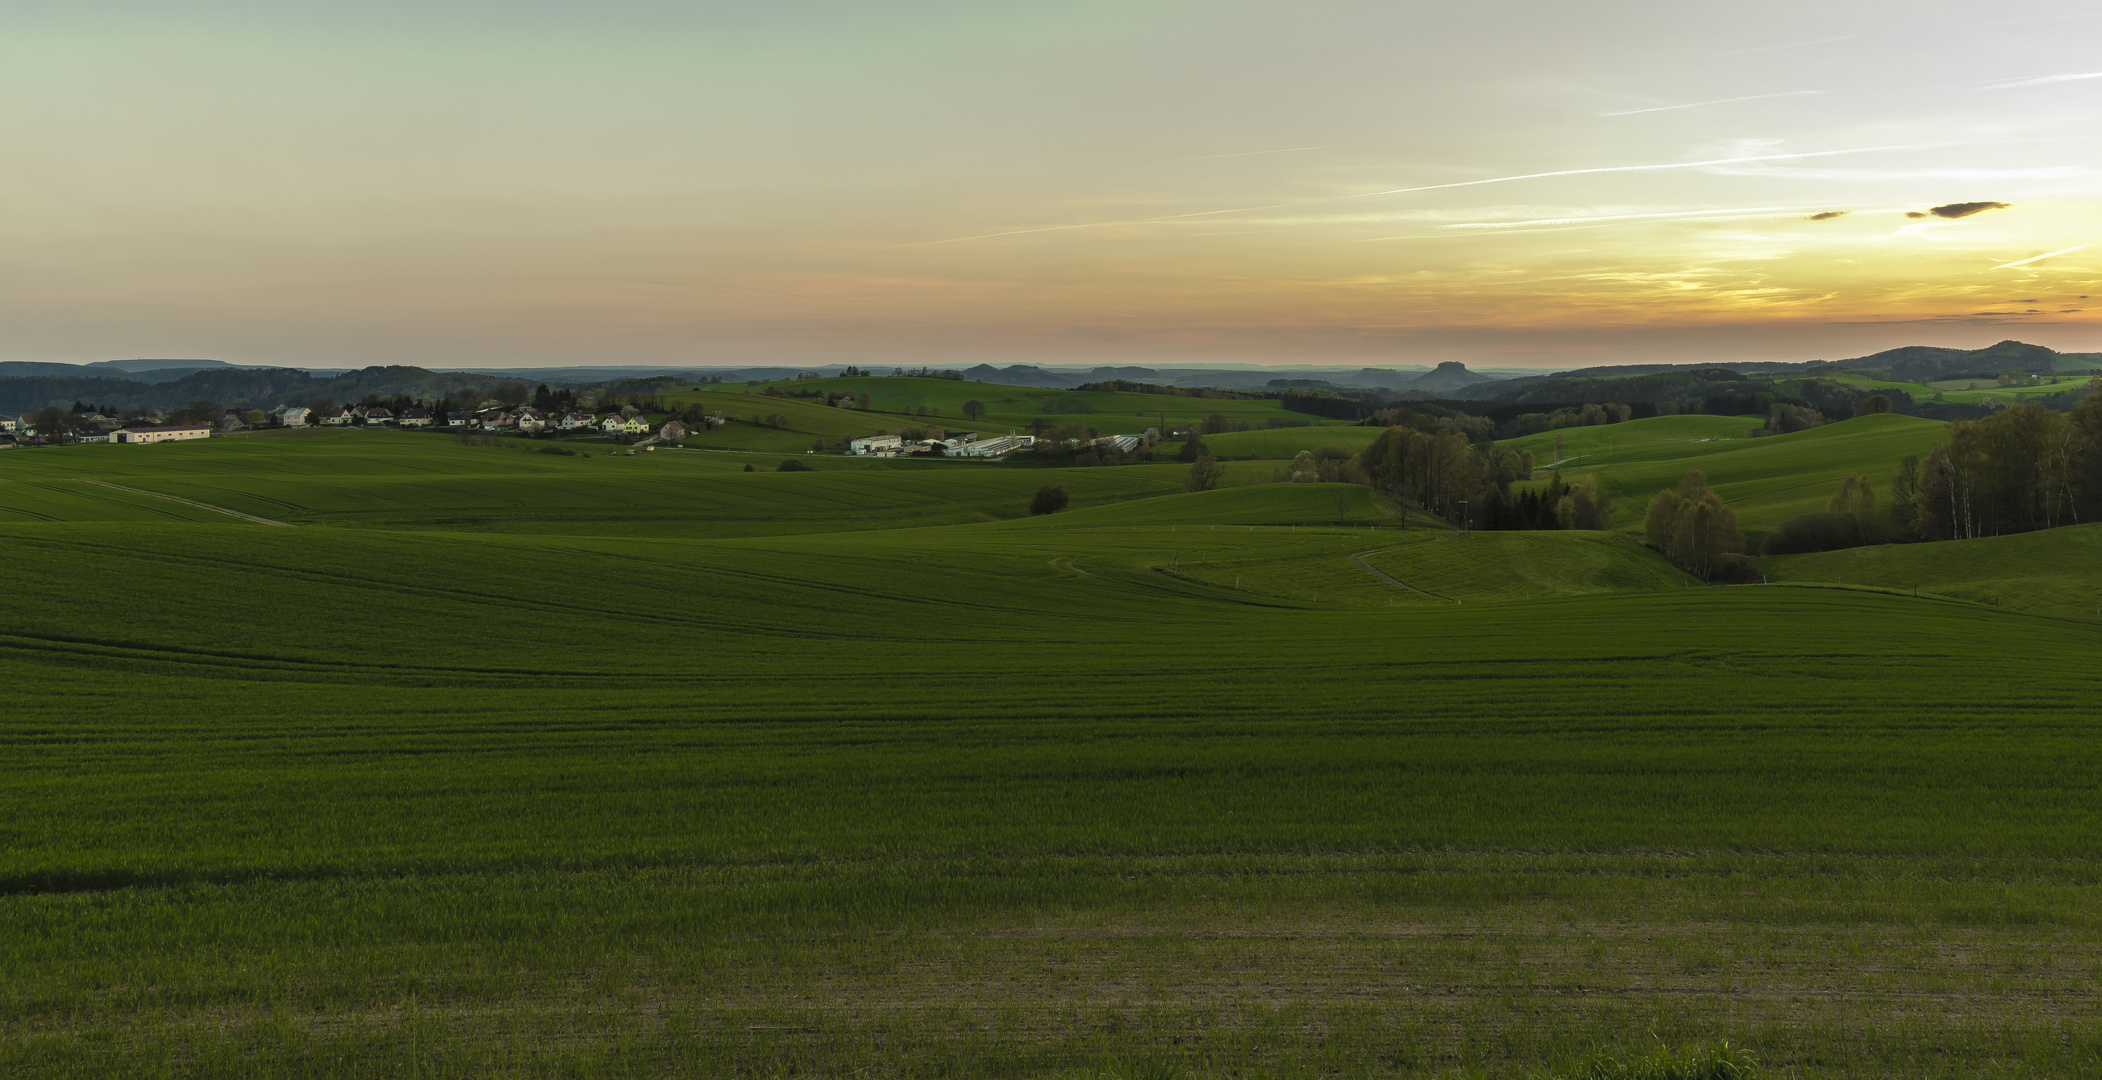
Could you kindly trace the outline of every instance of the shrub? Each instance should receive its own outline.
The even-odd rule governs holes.
[[[797,459],[784,459],[777,467],[776,472],[793,472],[814,471],[811,466]]]
[[[1041,515],[1058,512],[1067,508],[1070,503],[1070,497],[1066,488],[1060,484],[1046,484],[1035,493],[1030,505],[1030,514]]]
[[[1766,555],[1781,555],[1828,551],[1860,546],[1872,542],[1858,517],[1848,514],[1822,512],[1803,515],[1786,520],[1766,535],[1763,548]]]
[[[754,466],[748,463],[743,468],[743,472],[752,472],[756,471]]]
[[[564,446],[554,445],[549,445],[538,448],[539,452],[543,453],[567,456],[575,456],[577,452],[574,450]]]

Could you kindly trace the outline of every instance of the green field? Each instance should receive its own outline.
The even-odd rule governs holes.
[[[1183,494],[1176,464],[1084,469],[810,457],[814,473],[770,472],[776,455],[706,449],[574,458],[403,432],[337,432],[153,446],[13,451],[0,458],[0,575],[13,617],[0,634],[0,1074],[28,1076],[1549,1076],[1581,1057],[1730,1041],[1780,1077],[2092,1076],[2102,1063],[2102,762],[2094,757],[2102,620],[2077,610],[2095,590],[2096,525],[2020,537],[1768,559],[1777,586],[1701,587],[1622,534],[1449,532],[1359,486],[1264,483],[1276,461],[1241,461],[1220,490]],[[1698,466],[1751,518],[1776,518],[1933,441],[1936,424],[1878,416],[1789,436],[1709,442],[1742,418],[1673,417],[1569,432],[1574,474],[1596,471],[1627,505]],[[1069,486],[1074,509],[1030,518],[1028,496],[1047,481]]]
[[[1942,400],[1962,404],[1974,404],[1994,402],[2011,403],[2028,398],[2077,389],[2086,383],[2091,363],[2066,357],[2057,376],[2045,376],[2042,385],[2030,387],[1998,386],[1993,378],[1944,380],[1928,384],[1886,381],[1855,374],[1829,376],[1837,381],[1869,389],[1901,390],[1913,396],[1916,401]]]
[[[1908,592],[1913,591],[2073,618],[2102,619],[2102,530],[2102,525],[2088,524],[2017,535],[1923,544],[1884,545],[1766,559],[1761,568],[1776,582],[1851,585]]]
[[[1946,430],[1941,422],[1883,413],[1839,422],[1792,434],[1750,438],[1747,431],[1759,424],[1756,418],[1674,416],[1565,430],[1564,453],[1576,457],[1561,468],[1573,480],[1594,475],[1613,502],[1616,529],[1639,529],[1645,507],[1657,491],[1671,487],[1691,468],[1705,471],[1713,488],[1735,509],[1745,530],[1756,537],[1792,516],[1821,511],[1842,480],[1853,472],[1870,477],[1880,497],[1887,497],[1889,480],[1905,455],[1925,456]],[[1514,449],[1533,449],[1538,462],[1553,459],[1553,432],[1509,442]]]
[[[942,425],[952,429],[1001,433],[1029,431],[1035,418],[1060,427],[1081,420],[1107,434],[1137,434],[1166,420],[1171,426],[1219,415],[1260,427],[1265,420],[1307,421],[1312,418],[1285,410],[1277,400],[1217,399],[1119,392],[1065,390],[1008,386],[927,377],[863,376],[797,380],[771,384],[782,392],[870,394],[871,412],[856,417],[853,410],[827,409],[821,401],[764,396],[765,384],[729,385],[721,389],[686,390],[665,395],[670,402],[702,404],[732,417],[776,411],[793,416],[784,404],[802,404],[806,409],[848,417],[834,421],[845,428],[866,427],[857,435],[908,424]],[[988,410],[979,420],[967,420],[963,405],[977,399]],[[821,427],[812,419],[810,429]]]

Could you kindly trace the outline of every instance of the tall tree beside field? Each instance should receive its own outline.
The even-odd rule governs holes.
[[[1724,568],[1726,555],[1742,550],[1743,540],[1736,515],[1706,483],[1704,475],[1697,470],[1688,472],[1675,490],[1659,491],[1645,513],[1644,530],[1646,543],[1691,573],[1707,581]]]
[[[1875,394],[1866,398],[1856,406],[1854,417],[1859,417],[1870,415],[1889,413],[1892,407],[1892,401],[1888,396],[1881,394]]]
[[[2034,402],[2019,403],[1981,420],[1951,422],[1948,439],[1934,448],[1923,463],[1917,501],[1920,534],[1928,540],[1963,539],[2031,531],[2095,519],[2102,507],[2093,483],[2095,445],[2089,432],[2102,421],[2095,416],[2093,394],[2070,414],[2054,412]]]
[[[1191,434],[1184,443],[1178,454],[1178,460],[1187,463],[1193,463],[1201,459],[1208,459],[1210,455],[1207,445],[1195,434]]]
[[[1872,485],[1866,476],[1856,473],[1846,477],[1829,501],[1825,512],[1853,519],[1864,533],[1873,531],[1876,508],[1876,496]]]
[[[986,406],[976,399],[966,400],[961,408],[967,420],[975,421],[986,413]]]
[[[1184,492],[1194,492],[1215,490],[1226,469],[1210,456],[1201,456],[1193,462],[1184,480],[1183,487]]]
[[[1916,538],[1919,526],[1918,497],[1921,481],[1921,462],[1917,456],[1907,455],[1901,462],[1890,483],[1891,496],[1889,512],[1895,536],[1901,540]]]
[[[1428,433],[1397,425],[1388,428],[1360,453],[1357,463],[1370,484],[1401,500],[1415,502],[1432,512],[1449,518],[1460,511],[1462,501],[1475,496],[1484,485],[1480,459],[1465,435],[1455,430]]]
[[[872,402],[871,395],[866,391],[862,391],[856,395],[856,407],[862,411],[868,411],[872,406]]]
[[[1031,501],[1030,510],[1031,515],[1041,515],[1055,513],[1066,509],[1070,503],[1070,496],[1066,488],[1060,484],[1046,484],[1037,491]]]
[[[64,409],[54,405],[45,408],[36,413],[32,425],[38,436],[55,442],[62,440],[64,434],[68,429],[68,414]]]

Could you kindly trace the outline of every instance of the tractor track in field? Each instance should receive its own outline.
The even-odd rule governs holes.
[[[295,527],[288,523],[252,515],[231,509],[178,496],[120,485],[94,479],[80,479],[79,482],[118,491],[166,500],[213,512],[227,515],[258,524],[277,527]]]
[[[1378,551],[1355,555],[1354,560],[1367,572],[1388,583],[1418,594],[1448,602],[1457,602],[1445,597],[1416,588],[1371,565],[1367,560],[1368,555],[1382,553],[1395,549],[1389,548]]]

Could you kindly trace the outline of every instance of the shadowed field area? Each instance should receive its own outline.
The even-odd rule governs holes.
[[[1172,494],[1173,471],[826,464],[815,474],[747,474],[700,454],[575,461],[453,443],[426,457],[321,457],[322,441],[208,442],[184,457],[25,456],[7,461],[4,583],[15,617],[0,634],[0,1067],[24,1075],[666,1075],[1077,1076],[1149,1068],[1203,1075],[1531,1075],[1590,1054],[1730,1042],[1785,1076],[1966,1076],[2007,1062],[2036,1075],[2079,1075],[2100,1059],[2102,765],[2092,756],[2102,622],[1850,588],[1700,587],[1623,535],[1406,529],[1368,489],[1309,483]],[[580,498],[663,500],[645,529],[536,517],[535,502],[572,489]],[[492,499],[520,491],[501,528],[410,527],[441,500]],[[84,476],[293,521],[277,529],[78,482]],[[1073,483],[1079,509],[1030,519],[1019,505],[1048,477]],[[2023,563],[2076,576],[2080,530],[2062,530]],[[362,490],[378,520],[343,517]]]

